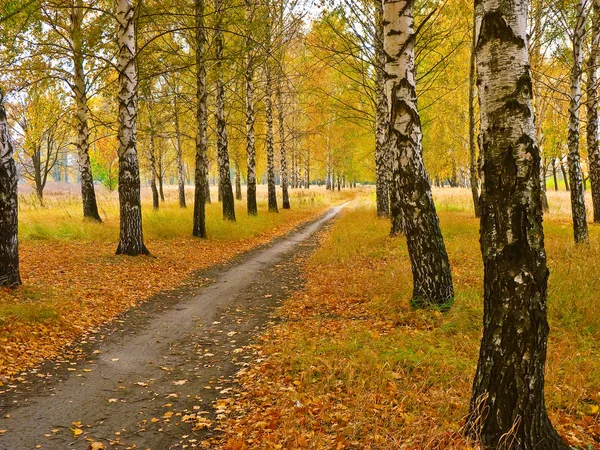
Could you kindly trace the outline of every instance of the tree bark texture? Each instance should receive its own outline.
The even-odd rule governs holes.
[[[207,204],[211,204],[212,200],[211,199],[211,195],[209,179],[209,162],[208,155],[205,151],[204,160],[204,164],[206,176],[205,191],[205,201]]]
[[[161,202],[165,202],[164,189],[163,190],[164,183],[164,175],[162,160],[163,162],[163,155],[159,153],[157,160],[157,168],[156,175],[158,182],[159,195],[160,197]]]
[[[577,21],[573,36],[573,63],[571,77],[571,95],[569,107],[568,154],[568,164],[574,237],[575,243],[585,243],[589,242],[582,172],[579,149],[579,128],[580,122],[579,118],[582,96],[581,83],[582,75],[583,43],[585,35],[585,27],[587,14],[585,8],[586,0],[578,0],[577,7]]]
[[[376,29],[374,35],[375,61],[375,85],[376,105],[375,112],[376,116],[375,121],[375,164],[376,186],[376,197],[377,215],[380,217],[386,217],[390,215],[389,192],[389,181],[390,177],[388,173],[389,164],[387,132],[388,130],[388,107],[385,89],[385,63],[386,61],[384,49],[383,4],[381,1],[375,1],[375,21]]]
[[[241,178],[240,174],[239,169],[240,168],[236,167],[235,182],[235,198],[238,200],[242,200],[241,183]]]
[[[186,208],[185,187],[185,177],[182,150],[182,143],[179,118],[179,97],[179,91],[176,86],[174,93],[174,114],[176,146],[176,154],[177,176],[178,183],[179,205],[182,208]]]
[[[197,129],[196,136],[195,171],[194,214],[192,235],[196,237],[203,238],[207,238],[206,229],[205,217],[206,191],[208,189],[207,166],[208,161],[206,153],[207,147],[207,98],[205,56],[206,37],[204,23],[204,11],[205,7],[204,0],[195,0],[195,47],[196,69],[196,125]]]
[[[557,193],[558,189],[558,185],[556,167],[556,158],[552,158],[552,170],[554,185],[554,189]]]
[[[474,11],[470,60],[469,83],[469,163],[470,181],[475,217],[480,217],[479,192],[479,184],[476,139],[475,107],[476,91],[476,84],[475,43],[475,26],[476,18]]]
[[[155,138],[152,120],[150,120],[150,139],[148,155],[150,168],[150,183],[152,195],[153,205],[154,210],[159,210],[159,193],[156,182],[157,176],[156,161],[156,157]]]
[[[118,247],[116,253],[134,256],[149,253],[143,242],[140,189],[139,165],[136,147],[137,95],[138,83],[135,62],[134,17],[134,9],[131,0],[118,0],[117,9],[118,32],[117,39],[119,49],[118,64],[118,148],[119,170],[119,184],[118,188],[120,208],[120,235]]]
[[[71,10],[71,29],[70,27],[73,66],[73,88],[76,108],[75,113],[77,128],[77,145],[83,212],[84,218],[102,222],[98,210],[89,154],[89,130],[88,119],[89,113],[85,80],[82,27],[84,9],[82,0],[77,0]]]
[[[598,99],[599,80],[600,48],[600,0],[593,0],[593,9],[591,25],[591,43],[588,64],[587,99],[587,145],[589,165],[589,175],[591,184],[593,211],[593,219],[595,223],[600,223],[600,156],[598,118],[598,108],[599,104]]]
[[[3,93],[0,89],[0,286],[16,287],[21,284],[19,268],[18,241],[18,194],[17,187],[18,177],[14,155],[14,147],[9,134],[9,129],[6,112],[3,105]]]
[[[148,158],[150,173],[150,184],[152,196],[153,207],[154,211],[159,209],[159,190],[156,182],[157,178],[156,146],[156,138],[154,122],[154,105],[152,93],[152,89],[149,82],[143,89],[148,116],[149,137]]]
[[[384,0],[384,47],[386,55],[386,93],[390,111],[389,146],[391,153],[393,180],[392,189],[397,189],[398,202],[402,216],[413,276],[413,286],[412,305],[418,307],[433,305],[444,307],[449,306],[454,296],[449,260],[446,250],[422,157],[422,139],[420,119],[418,114],[414,74],[414,54],[415,36],[413,26],[413,0]]]
[[[224,45],[222,23],[222,0],[215,0],[214,4],[217,20],[215,27],[214,43],[215,47],[215,63],[217,76],[216,85],[215,113],[216,123],[218,168],[219,170],[219,185],[222,195],[223,220],[236,221],[235,213],[234,196],[231,182],[229,156],[228,151],[228,139],[226,126],[225,109],[225,88],[222,76],[223,47]]]
[[[272,76],[271,61],[267,60],[264,67],[266,84],[265,101],[266,140],[265,144],[267,159],[267,173],[268,195],[268,210],[271,212],[278,212],[275,181],[274,152],[273,115],[272,96]],[[270,31],[271,25],[271,17],[268,18],[269,23],[268,25],[269,29],[267,39],[266,51],[267,55],[271,55],[271,35]]]
[[[278,77],[276,93],[277,100],[279,141],[280,153],[280,171],[282,195],[282,209],[290,209],[288,185],[287,158],[285,123],[284,105],[282,89],[282,83],[283,73],[280,73]]]
[[[546,301],[548,276],[542,224],[541,186],[539,181],[540,155],[536,139],[532,101],[532,91],[527,43],[527,0],[512,0],[505,2],[494,0],[480,0],[477,4],[476,47],[481,129],[482,171],[485,182],[482,190],[480,240],[484,266],[484,329],[476,375],[474,381],[467,431],[480,440],[484,448],[510,448],[514,450],[567,449],[548,419],[544,399],[544,373],[548,332]]]
[[[250,27],[246,41],[246,52],[247,50],[245,71],[246,91],[245,101],[246,103],[246,142],[247,164],[247,213],[250,215],[258,215],[256,192],[256,157],[255,136],[254,83],[253,36],[251,33],[252,26],[254,22],[254,9],[252,0],[246,0],[246,19]]]
[[[567,171],[566,172],[564,161],[563,163],[564,157],[561,157],[560,162],[561,173],[562,173],[564,184],[565,182],[565,189],[567,192],[570,191],[569,182],[569,177]]]

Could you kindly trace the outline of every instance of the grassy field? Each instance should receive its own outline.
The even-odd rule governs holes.
[[[472,449],[476,447],[461,436],[461,426],[466,415],[481,337],[483,273],[478,237],[478,221],[473,216],[468,190],[442,189],[434,192],[454,277],[456,300],[449,313],[411,310],[408,303],[412,288],[411,273],[404,238],[388,238],[389,221],[375,218],[373,197],[354,202],[323,237],[321,247],[305,265],[307,288],[288,301],[281,310],[282,322],[266,334],[257,348],[257,362],[240,373],[241,391],[235,400],[235,412],[222,426],[228,430],[222,445],[227,449],[311,448],[354,449]],[[551,212],[545,216],[546,246],[551,274],[548,300],[551,331],[547,369],[546,396],[551,417],[564,439],[578,449],[600,449],[599,405],[600,401],[600,281],[597,265],[600,260],[600,226],[590,225],[591,245],[576,247],[573,243],[568,194],[549,192]]]
[[[348,191],[331,193],[323,189],[295,190],[291,195],[292,210],[282,210],[277,214],[267,212],[265,187],[260,186],[258,194],[259,215],[250,217],[246,214],[245,200],[236,204],[237,223],[222,221],[221,203],[207,204],[207,241],[191,237],[193,205],[192,189],[187,192],[188,208],[179,209],[176,189],[167,187],[166,200],[157,211],[153,211],[148,190],[143,192],[143,229],[146,244],[153,256],[132,258],[114,255],[119,231],[118,194],[99,191],[98,202],[104,223],[100,224],[82,220],[80,201],[74,186],[59,186],[48,190],[43,206],[32,195],[21,195],[20,200],[20,255],[23,286],[15,291],[0,290],[0,375],[10,375],[56,354],[66,344],[159,291],[177,286],[192,272],[227,260],[287,232],[297,225],[314,217],[330,205],[341,202],[356,195]],[[212,196],[216,201],[216,190]]]

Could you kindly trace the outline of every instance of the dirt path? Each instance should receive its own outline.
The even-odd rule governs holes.
[[[211,404],[216,398],[226,395],[234,374],[251,357],[242,350],[259,330],[268,324],[274,307],[301,283],[299,270],[293,262],[294,258],[315,246],[315,239],[310,237],[342,209],[343,205],[331,209],[325,216],[296,232],[244,257],[240,261],[199,274],[180,289],[159,295],[113,324],[80,342],[86,359],[76,361],[64,360],[48,362],[14,384],[0,390],[0,449],[87,449],[91,441],[101,442],[108,448],[162,449],[199,447],[205,431],[193,429],[198,417],[211,419],[214,414]],[[213,282],[205,286],[207,278]]]

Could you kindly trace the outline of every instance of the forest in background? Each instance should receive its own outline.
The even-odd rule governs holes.
[[[208,109],[213,112],[216,74],[224,81],[230,158],[233,176],[246,180],[246,76],[249,67],[255,74],[257,172],[260,181],[266,181],[265,126],[265,63],[272,67],[276,98],[275,142],[286,144],[290,183],[321,182],[339,176],[350,182],[375,182],[375,68],[373,3],[367,2],[316,5],[295,2],[253,6],[229,1],[223,4],[222,24],[224,43],[221,65],[216,59],[214,41],[214,4],[206,4]],[[40,197],[48,180],[74,182],[79,181],[77,101],[86,103],[89,126],[89,152],[93,179],[110,190],[117,189],[117,118],[116,23],[107,2],[80,2],[79,6],[58,0],[10,16],[11,8],[19,8],[19,2],[5,2],[2,42],[2,79],[21,178],[30,183]],[[196,89],[193,5],[179,2],[145,1],[136,6],[136,62],[139,72],[138,142],[143,184],[156,184],[159,191],[164,184],[192,183],[194,174]],[[423,126],[424,159],[430,176],[437,183],[466,186],[470,183],[469,80],[472,31],[472,2],[459,0],[426,1],[415,4],[415,19],[418,32],[416,55],[417,90]],[[535,107],[545,178],[550,188],[567,188],[567,140],[573,59],[571,38],[578,20],[575,2],[536,0],[531,3],[529,44],[536,102]],[[208,136],[209,177],[214,185],[218,179],[215,128],[211,113]],[[588,73],[591,33],[585,33],[582,72]],[[583,139],[581,153],[585,185],[589,185],[587,142]],[[267,21],[271,20],[271,55],[266,45]],[[81,58],[82,80],[78,80],[73,61]],[[584,136],[587,121],[582,107],[580,127]],[[275,166],[279,169],[280,159],[275,157]],[[270,17],[267,8],[276,10]]]
[[[231,241],[233,247],[171,270],[178,275],[163,283],[154,278],[147,293],[176,282],[193,269],[230,258],[313,218],[344,199],[354,199],[371,191],[356,185],[375,184],[375,207],[349,214],[352,229],[360,228],[364,216],[391,228],[385,242],[376,240],[383,254],[400,251],[412,274],[412,293],[392,292],[387,305],[401,295],[399,324],[414,312],[441,320],[425,323],[427,329],[442,329],[465,304],[464,259],[457,260],[456,238],[440,220],[434,202],[456,192],[469,192],[474,217],[480,218],[479,239],[483,265],[483,301],[470,306],[483,320],[483,332],[469,402],[463,385],[459,396],[468,411],[457,437],[487,448],[564,450],[574,441],[558,434],[565,428],[556,424],[556,404],[547,410],[544,390],[549,331],[547,300],[549,274],[542,218],[553,207],[563,208],[568,195],[573,242],[565,241],[550,212],[547,231],[561,238],[553,248],[566,245],[579,264],[596,251],[594,222],[600,222],[600,150],[598,144],[598,61],[600,57],[600,0],[512,1],[483,0],[475,2],[393,0],[315,4],[278,1],[233,3],[228,0],[192,3],[16,0],[3,6],[0,40],[0,274],[8,306],[7,327],[30,320],[20,301],[29,299],[61,301],[60,295],[48,294],[45,276],[29,277],[32,287],[20,287],[18,234],[32,225],[18,222],[18,179],[29,182],[37,196],[20,200],[49,219],[52,202],[43,197],[49,180],[78,181],[84,220],[74,227],[71,214],[55,228],[83,229],[81,245],[102,241],[104,253],[116,235],[117,204],[109,202],[110,191],[118,190],[118,255],[150,255],[165,237],[172,245],[176,234],[196,250],[216,242],[210,231]],[[566,416],[581,413],[586,429],[573,440],[596,435],[598,412],[595,394],[583,389],[589,409],[570,397]],[[64,308],[55,317],[41,313],[41,330],[51,329],[68,341],[69,329],[92,325],[69,317]],[[596,333],[595,322],[568,336],[580,351]],[[471,224],[453,229],[474,231],[472,217],[461,216],[456,203],[451,225]],[[141,300],[136,295],[107,313],[100,323]],[[152,210],[142,210],[142,185],[149,186]],[[165,201],[170,184],[176,186],[178,208]],[[113,259],[87,282],[114,272]],[[59,242],[50,223],[40,226],[51,242]],[[151,258],[132,258],[117,265],[151,264]],[[141,224],[149,220],[152,239],[144,240]],[[90,267],[83,250],[72,265]],[[26,337],[15,358],[31,351]],[[241,449],[250,442],[234,440],[226,444]],[[194,183],[193,208],[185,186]],[[336,438],[338,448],[357,444]],[[546,192],[563,186],[567,196]],[[100,298],[88,291],[92,309]],[[5,341],[24,339],[9,331]],[[343,252],[354,244],[337,240]],[[389,242],[400,242],[407,247],[387,248]],[[473,367],[472,354],[460,363]],[[74,247],[62,241],[58,252]],[[592,351],[585,361],[596,362]],[[29,333],[30,325],[16,331]]]

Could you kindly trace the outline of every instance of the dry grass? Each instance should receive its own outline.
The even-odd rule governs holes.
[[[355,195],[349,191],[332,193],[312,188],[306,191],[298,190],[291,195],[292,210],[283,210],[278,214],[266,213],[266,193],[261,189],[259,193],[259,217],[248,217],[245,211],[245,202],[238,202],[236,210],[238,220],[236,224],[222,221],[221,204],[214,203],[207,207],[207,224],[209,239],[201,240],[191,237],[192,205],[185,210],[178,207],[175,189],[167,191],[167,203],[158,211],[152,210],[147,193],[143,197],[143,221],[145,241],[153,256],[132,258],[114,255],[118,233],[118,204],[116,194],[101,194],[99,198],[104,224],[82,221],[79,200],[75,194],[63,191],[53,193],[45,201],[44,208],[32,197],[21,198],[20,207],[20,251],[23,286],[15,291],[0,290],[0,375],[14,374],[46,358],[54,356],[69,342],[162,290],[176,287],[192,272],[227,260],[287,232],[304,221],[309,220],[329,206]]]
[[[458,189],[442,189],[434,192],[453,269],[456,295],[454,307],[446,314],[430,311],[411,311],[408,302],[412,288],[411,273],[403,238],[389,239],[387,221],[375,219],[372,198],[355,202],[323,237],[321,246],[306,265],[307,288],[286,302],[280,313],[284,321],[266,334],[257,348],[257,362],[240,372],[241,391],[235,400],[235,412],[223,426],[227,432],[221,446],[227,449],[311,448],[400,449],[467,449],[476,447],[461,436],[460,428],[467,409],[481,335],[482,297],[482,266],[478,238],[478,221],[472,217],[469,192]],[[545,227],[550,270],[549,318],[552,329],[549,346],[546,396],[551,418],[567,442],[580,449],[600,449],[600,425],[598,413],[600,377],[600,280],[595,263],[600,260],[600,226],[590,226],[592,244],[588,247],[575,247],[567,214],[568,196],[550,191],[551,213],[546,216]]]

